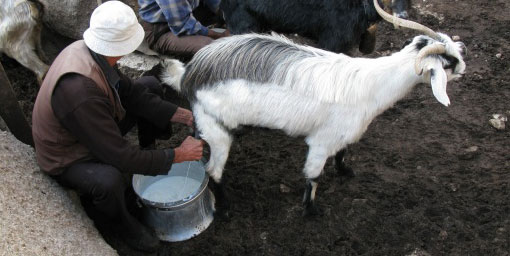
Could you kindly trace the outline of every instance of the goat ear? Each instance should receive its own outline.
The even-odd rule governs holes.
[[[441,64],[438,63],[437,65],[432,65],[434,66],[429,69],[431,88],[432,87],[433,94],[438,101],[447,107],[450,103],[450,101],[446,91],[447,83],[447,75]]]

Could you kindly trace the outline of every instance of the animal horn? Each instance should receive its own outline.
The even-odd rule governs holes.
[[[439,41],[440,37],[436,32],[429,28],[423,25],[413,21],[407,20],[402,19],[395,16],[391,15],[382,9],[379,5],[378,0],[374,0],[374,6],[378,14],[385,20],[391,23],[397,27],[399,26],[419,31]]]
[[[415,71],[417,75],[421,75],[423,72],[423,68],[421,67],[421,63],[424,58],[432,54],[444,54],[446,51],[445,45],[441,44],[431,44],[421,49],[418,54],[416,58],[415,65]]]

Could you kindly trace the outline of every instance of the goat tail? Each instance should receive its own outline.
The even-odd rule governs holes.
[[[184,64],[178,60],[174,59],[164,59],[162,64],[163,68],[163,71],[160,77],[161,81],[172,88],[176,91],[180,93],[181,91],[181,79],[184,74],[185,71]]]

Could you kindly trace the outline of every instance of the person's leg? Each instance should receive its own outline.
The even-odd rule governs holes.
[[[145,32],[145,39],[151,49],[161,54],[168,55],[184,61],[188,61],[199,50],[213,41],[213,39],[209,37],[200,35],[182,36],[176,36],[171,32],[166,23],[156,23],[152,24],[141,20],[141,24]]]
[[[105,217],[112,225],[112,227],[129,245],[141,250],[148,251],[153,251],[157,248],[159,241],[155,234],[143,225],[129,213],[126,206],[125,195],[127,184],[119,170],[110,165],[94,162],[83,162],[74,164],[68,168],[60,175],[54,178],[62,185],[75,190],[80,194],[90,199],[92,206],[96,212],[96,216],[90,216],[93,218]]]
[[[180,36],[176,36],[171,32],[167,32],[160,37],[156,42],[153,47],[154,50],[163,54],[177,57],[177,58],[185,60],[191,59],[193,55],[205,46],[213,42],[213,39],[209,37],[200,35]]]

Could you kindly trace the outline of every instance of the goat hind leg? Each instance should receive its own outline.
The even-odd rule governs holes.
[[[335,168],[340,176],[353,177],[355,176],[355,174],[351,167],[347,166],[345,163],[345,155],[347,151],[347,149],[345,148],[336,153],[334,160],[335,160]]]

